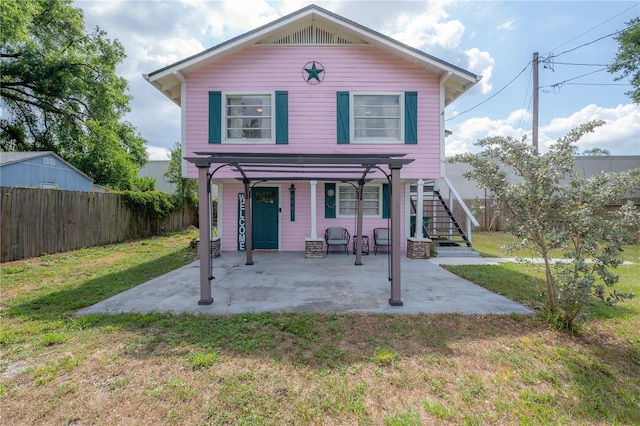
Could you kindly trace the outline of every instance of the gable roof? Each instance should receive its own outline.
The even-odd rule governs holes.
[[[4,152],[0,153],[0,167],[29,160],[47,156],[53,156],[58,161],[81,175],[89,181],[93,182],[93,179],[62,158],[53,151],[33,151],[29,152]]]
[[[311,5],[295,12],[187,58],[142,76],[179,106],[181,105],[181,84],[185,75],[201,67],[224,58],[249,46],[261,44],[292,45],[300,44],[347,45],[361,44],[374,46],[437,74],[446,79],[445,84],[445,105],[449,104],[479,81],[482,77],[477,75],[391,38],[315,5]]]

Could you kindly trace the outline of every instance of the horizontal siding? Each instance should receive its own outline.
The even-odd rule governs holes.
[[[296,181],[295,222],[290,221],[290,197],[289,188],[292,182],[266,182],[263,186],[280,186],[279,197],[281,211],[279,223],[279,245],[281,251],[305,251],[305,239],[311,237],[310,221],[311,215],[310,182]],[[237,183],[225,183],[223,187],[222,202],[221,245],[223,251],[237,251],[238,226],[237,224],[238,210],[237,194],[244,191],[244,185]],[[330,219],[324,218],[324,182],[318,182],[317,187],[316,215],[317,219],[317,238],[323,238],[325,229],[331,227],[340,226],[346,228],[352,236],[356,234],[356,218],[338,218]],[[386,227],[390,225],[387,219],[374,219],[366,218],[363,222],[364,235],[368,235],[370,239],[370,249],[373,250],[373,228]],[[401,222],[401,250],[406,250],[405,225],[404,218]],[[404,215],[405,196],[404,189],[401,193],[401,215]]]
[[[65,190],[89,192],[93,192],[93,182],[89,179],[78,172],[55,159],[57,165],[53,166],[42,164],[44,157],[38,158],[6,165],[0,167],[0,182],[2,186],[13,187],[28,187],[39,188],[41,184],[53,184],[58,185],[59,189]],[[50,159],[54,156],[48,156]]]
[[[283,153],[287,152],[304,153],[364,152],[369,153],[405,153],[416,161],[402,170],[402,178],[439,177],[440,164],[439,76],[373,48],[365,46],[256,46],[202,68],[187,76],[187,154],[198,151],[234,152],[238,151]],[[208,91],[270,91],[285,90],[289,92],[289,145],[244,144],[240,145],[208,145]],[[336,140],[336,91],[418,92],[418,145],[393,144],[361,144],[337,145]],[[324,80],[318,85],[307,84],[302,77],[302,67],[314,59],[325,67]],[[235,177],[228,169],[219,171],[221,177]],[[195,167],[190,166],[189,176],[196,177]]]

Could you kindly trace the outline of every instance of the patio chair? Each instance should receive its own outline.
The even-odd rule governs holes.
[[[333,227],[325,229],[325,239],[327,246],[326,254],[328,254],[330,246],[344,246],[346,252],[348,255],[348,246],[350,239],[350,235],[346,228],[339,227]]]
[[[389,228],[374,228],[374,255],[377,255],[378,246],[383,247],[389,247],[391,244]]]

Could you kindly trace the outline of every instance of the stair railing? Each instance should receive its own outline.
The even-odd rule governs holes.
[[[453,185],[446,176],[443,176],[438,182],[443,182],[446,187],[448,197],[448,204],[451,211],[454,212],[454,203],[457,202],[460,206],[465,214],[465,232],[470,243],[472,240],[472,225],[478,227],[479,223],[470,210]],[[445,188],[438,188],[443,197],[445,193],[443,190]]]

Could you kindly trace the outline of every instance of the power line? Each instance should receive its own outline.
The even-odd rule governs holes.
[[[563,83],[563,85],[584,86],[631,86],[631,84],[630,83],[626,84],[622,83]]]
[[[555,55],[551,53],[553,50],[547,53],[545,59],[539,59],[539,62],[545,62],[545,67],[553,70],[552,60],[562,55],[592,44],[607,38],[618,34],[630,28],[630,26],[623,29],[567,50]],[[558,83],[538,87],[538,89],[547,87],[558,88],[565,84],[570,85],[588,85],[588,83],[581,84],[579,83],[568,83],[571,81],[592,74],[606,70],[609,65],[605,64],[590,64],[570,63],[554,62],[553,64],[564,65],[589,66],[596,66],[607,67],[601,69],[568,79]],[[446,122],[454,119],[477,108],[494,98],[502,92],[516,80],[520,77],[533,61],[530,61],[514,78],[498,91],[488,98],[472,107],[459,113],[454,117],[445,119]],[[603,25],[621,15],[638,6],[634,5],[628,8],[573,38],[561,45],[555,48],[554,50],[564,46],[584,35]],[[594,85],[627,85],[625,84],[591,84]]]
[[[553,59],[558,57],[564,54],[574,51],[578,49],[595,43],[602,40],[616,35],[633,28],[633,24],[629,26],[615,32],[609,34],[575,47],[571,49],[566,50],[558,54],[554,54],[550,53],[547,56],[543,61],[549,63]]]
[[[546,54],[549,54],[554,50],[558,49],[568,44],[582,36],[609,22],[612,20],[625,13],[632,9],[636,8],[638,4],[633,4],[633,5],[612,17],[593,27],[587,30],[566,42],[559,46],[553,49],[549,52]]]
[[[549,60],[560,56],[567,53],[574,51],[578,49],[595,43],[599,41],[617,34],[622,30],[609,34],[601,37],[590,42],[588,42],[568,50],[562,52],[558,54],[551,54],[550,53],[546,60]]]
[[[568,79],[561,82],[548,85],[539,87],[540,88],[550,87],[555,88],[563,85],[568,82],[593,74],[604,71],[608,68],[603,68],[598,70],[597,70],[587,73]]]
[[[529,63],[510,81],[503,87],[498,91],[488,98],[474,106],[457,114],[456,116],[450,118],[444,120],[449,121],[455,119],[464,114],[473,110],[487,102],[497,96],[509,86],[517,79],[523,74],[532,62],[533,61],[529,61]]]
[[[610,65],[608,64],[597,64],[579,63],[575,63],[559,62],[555,62],[554,60],[553,64],[556,65],[561,65],[580,66],[594,66],[607,67]]]

